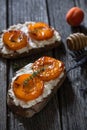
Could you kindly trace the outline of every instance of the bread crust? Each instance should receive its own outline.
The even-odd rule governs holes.
[[[64,69],[64,75],[63,76],[55,87],[54,85],[54,88],[53,88],[51,93],[45,98],[40,102],[36,104],[29,108],[23,108],[20,106],[16,106],[13,101],[13,100],[9,95],[8,93],[7,96],[7,103],[9,107],[13,112],[15,114],[19,115],[23,117],[27,117],[27,118],[31,117],[35,114],[42,110],[43,107],[44,109],[44,107],[48,102],[54,94],[55,93],[56,93],[58,89],[62,84],[64,81],[66,77],[66,72]],[[10,85],[9,90],[11,87]]]
[[[62,41],[54,41],[56,42],[48,45],[46,45],[43,47],[30,49],[29,52],[25,52],[20,54],[16,52],[15,52],[12,54],[5,54],[1,53],[1,49],[0,52],[0,57],[6,58],[9,59],[14,59],[19,58],[26,57],[30,55],[35,54],[46,51],[48,50],[48,51],[59,46],[61,42]]]

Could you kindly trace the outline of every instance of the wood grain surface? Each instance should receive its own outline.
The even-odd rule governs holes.
[[[86,130],[87,128],[87,92],[85,91],[87,87],[87,64],[83,67],[79,67],[67,73],[67,77],[65,81],[61,87],[51,100],[42,111],[35,115],[34,117],[27,119],[16,116],[11,112],[6,103],[6,99],[7,89],[10,82],[16,70],[31,62],[33,62],[40,57],[45,55],[55,57],[56,59],[60,59],[65,62],[66,70],[67,70],[75,63],[68,51],[66,44],[66,39],[69,34],[76,32],[82,32],[86,34],[87,34],[87,1],[85,0],[71,0],[73,1],[67,0],[55,0],[57,1],[51,0],[0,0],[0,31],[7,28],[11,25],[19,23],[22,23],[26,21],[43,21],[50,24],[51,26],[55,27],[56,30],[58,30],[62,38],[62,45],[59,47],[50,51],[39,54],[33,55],[26,58],[22,58],[15,60],[7,60],[0,58],[0,112],[0,130]],[[77,6],[82,8],[83,9],[85,13],[85,17],[83,22],[80,26],[75,28],[70,26],[66,23],[65,16],[68,10],[73,6]]]
[[[7,61],[3,59],[0,59],[0,128],[1,130],[5,130],[6,129],[7,121],[7,112],[6,101],[6,97],[7,83]],[[0,22],[1,20],[0,25],[0,31],[2,31],[2,29],[6,28],[6,1],[1,0],[0,3],[0,15],[1,19]]]

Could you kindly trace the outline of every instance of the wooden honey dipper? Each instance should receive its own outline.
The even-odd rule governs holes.
[[[85,34],[81,33],[73,33],[75,34],[70,34],[69,38],[68,36],[66,41],[67,43],[67,47],[71,50],[77,50],[75,51],[82,49],[87,46],[87,36]]]

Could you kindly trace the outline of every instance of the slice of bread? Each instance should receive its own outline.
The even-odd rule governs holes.
[[[11,57],[11,59],[23,57],[28,56],[32,54],[34,54],[39,53],[44,51],[48,51],[59,46],[61,43],[61,37],[58,31],[57,31],[53,28],[52,28],[54,31],[53,37],[48,39],[49,40],[45,40],[39,41],[33,39],[32,41],[32,39],[29,35],[28,29],[28,25],[31,23],[35,23],[33,22],[26,22],[23,24],[19,24],[11,26],[6,30],[5,29],[1,35],[0,33],[0,57],[6,58],[10,59]],[[15,51],[8,49],[6,45],[4,44],[3,39],[3,34],[8,31],[12,31],[13,30],[20,30],[27,36],[29,40],[28,41],[28,45],[25,47],[21,49]]]
[[[57,41],[56,42],[49,45],[46,45],[43,47],[30,49],[29,52],[24,52],[20,54],[20,53],[15,52],[11,54],[6,54],[1,52],[1,48],[0,51],[0,57],[6,58],[9,59],[14,59],[19,58],[26,57],[33,54],[39,54],[41,52],[45,52],[57,47],[62,43]]]
[[[15,114],[25,117],[31,117],[35,114],[42,110],[51,98],[54,94],[54,93],[58,92],[57,91],[64,81],[66,77],[66,73],[64,71],[64,77],[62,77],[59,83],[55,86],[54,85],[54,89],[53,89],[51,94],[49,95],[47,96],[49,97],[44,98],[43,101],[40,102],[36,104],[29,108],[23,108],[20,106],[16,106],[14,103],[12,98],[8,95],[7,96],[7,103],[9,107],[13,112]],[[10,90],[10,87],[9,88]]]
[[[34,114],[39,112],[48,102],[54,94],[55,93],[56,93],[58,89],[62,84],[64,81],[66,77],[66,73],[65,68],[64,66],[64,70],[63,70],[58,78],[56,85],[55,86],[53,82],[54,87],[53,85],[50,94],[48,91],[48,95],[45,97],[44,95],[41,100],[40,100],[28,107],[22,107],[22,105],[18,104],[16,105],[15,101],[14,100],[13,95],[12,97],[9,93],[9,90],[11,90],[12,82],[11,85],[10,84],[8,92],[7,97],[7,103],[9,107],[13,112],[14,113],[21,116],[26,117],[32,117]],[[16,75],[21,72],[21,68],[16,74]],[[22,70],[24,69],[23,67]],[[25,68],[26,70],[26,67]],[[55,79],[54,80],[55,82]],[[49,84],[49,81],[48,82]]]

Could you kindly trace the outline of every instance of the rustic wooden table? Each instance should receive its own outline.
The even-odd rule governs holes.
[[[9,109],[6,103],[6,99],[7,89],[10,82],[16,70],[20,68],[28,63],[33,61],[43,55],[46,55],[54,57],[58,59],[61,59],[65,64],[67,70],[71,65],[75,64],[75,61],[72,61],[72,57],[68,54],[68,51],[66,47],[66,39],[68,35],[74,32],[82,32],[86,33],[87,31],[87,1],[85,0],[32,0],[0,0],[0,31],[7,28],[11,25],[19,23],[22,23],[26,21],[43,21],[48,23],[56,28],[60,33],[62,37],[63,43],[61,47],[54,49],[51,51],[45,52],[41,54],[33,55],[27,58],[24,58],[16,60],[8,60],[0,58],[0,130],[87,130],[87,94],[85,91],[81,91],[82,88],[86,89],[87,87],[87,67],[85,68],[78,67],[78,68],[69,72],[65,81],[61,87],[58,91],[58,92],[47,105],[44,109],[33,117],[29,119],[25,119],[20,117],[16,117]],[[72,6],[78,6],[82,8],[84,10],[85,14],[85,18],[82,24],[82,26],[76,28],[72,28],[66,23],[65,18],[66,13]]]

